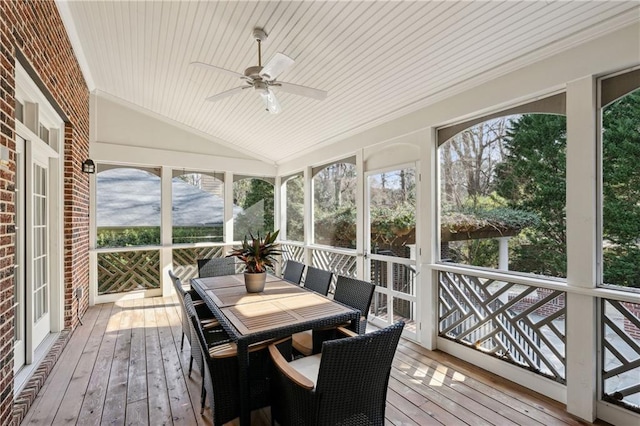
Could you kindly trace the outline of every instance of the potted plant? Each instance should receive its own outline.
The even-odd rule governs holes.
[[[240,247],[234,248],[226,257],[236,257],[245,263],[245,270],[244,275],[247,292],[260,292],[264,290],[266,278],[267,267],[273,267],[277,259],[274,257],[281,254],[279,244],[275,242],[280,231],[269,232],[261,239],[259,232],[256,238],[251,233],[249,239],[246,235]]]

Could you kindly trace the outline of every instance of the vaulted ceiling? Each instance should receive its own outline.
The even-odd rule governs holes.
[[[639,2],[567,1],[491,1],[487,2],[427,1],[296,1],[223,2],[209,1],[69,1],[59,5],[91,89],[134,105],[223,140],[242,150],[279,164],[304,153],[412,111],[583,42],[640,20]],[[257,64],[257,48],[251,32],[254,27],[263,27],[269,37],[263,44],[263,62],[279,51],[296,60],[294,65],[280,75],[279,80],[329,91],[326,100],[320,101],[275,90],[283,111],[275,116],[266,112],[259,95],[250,89],[216,102],[206,102],[207,97],[243,84],[239,78],[190,65],[195,60],[242,73],[248,67]]]

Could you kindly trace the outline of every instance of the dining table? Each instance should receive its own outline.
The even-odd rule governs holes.
[[[272,339],[280,339],[305,330],[326,328],[350,323],[350,328],[354,330],[360,318],[360,311],[273,275],[267,275],[264,291],[256,293],[248,293],[245,287],[243,274],[191,279],[191,286],[197,292],[232,339],[237,345],[239,390],[240,394],[240,425],[250,425],[251,411],[249,380],[249,360],[248,349],[251,344]]]

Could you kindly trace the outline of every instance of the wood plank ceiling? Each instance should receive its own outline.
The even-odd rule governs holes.
[[[639,20],[639,2],[565,1],[505,2],[409,1],[321,1],[256,1],[252,2],[178,1],[71,1],[66,3],[96,90],[229,142],[242,150],[275,163],[291,160],[299,155],[404,114],[565,49]],[[233,77],[188,65],[196,60],[239,72],[257,63],[256,43],[251,35],[253,27],[263,27],[270,37],[263,45],[264,62],[279,51],[295,59],[295,64],[280,76],[280,80],[329,91],[328,99],[320,101],[276,91],[283,110],[278,116],[266,113],[259,95],[250,89],[217,102],[206,102],[205,97],[242,85]]]

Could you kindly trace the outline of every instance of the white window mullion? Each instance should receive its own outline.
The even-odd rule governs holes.
[[[164,165],[161,169],[161,236],[160,243],[161,247],[160,254],[160,271],[161,275],[160,280],[163,296],[169,296],[173,291],[173,285],[167,272],[173,269],[172,247],[173,229],[172,206],[172,169]]]

